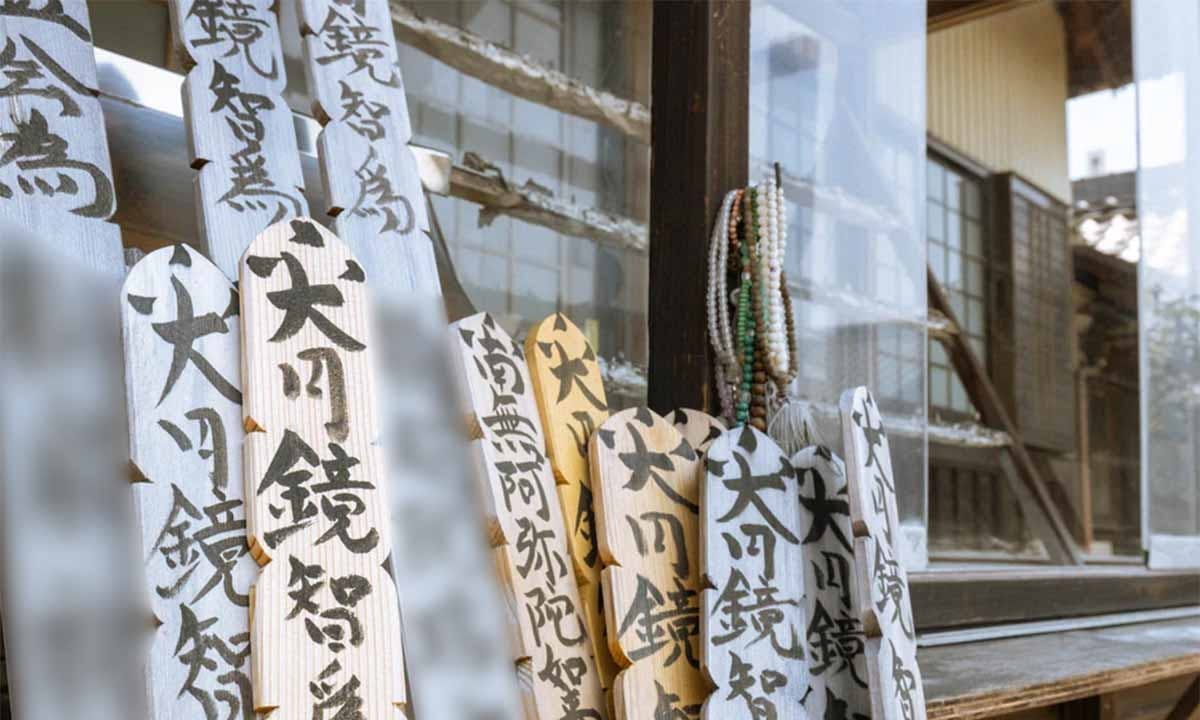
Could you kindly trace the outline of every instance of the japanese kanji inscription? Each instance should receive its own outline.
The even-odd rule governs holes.
[[[680,433],[698,453],[704,454],[713,441],[717,439],[726,427],[717,419],[701,411],[687,408],[674,410],[670,415],[671,422]]]
[[[397,592],[386,566],[391,549],[390,507],[376,415],[366,274],[345,245],[334,235],[306,217],[273,225],[256,238],[242,259],[240,287],[243,324],[243,370],[247,514],[250,549],[263,568],[252,600],[252,661],[256,709],[283,718],[334,717],[401,718],[406,699]]]
[[[808,718],[802,703],[805,692],[804,586],[801,559],[802,522],[797,493],[797,477],[789,460],[766,434],[746,425],[722,433],[707,449],[701,523],[703,568],[709,587],[702,591],[704,664],[717,688],[704,705],[706,718]]]
[[[843,461],[824,446],[811,446],[793,454],[792,461],[798,480],[802,528],[801,549],[804,576],[808,687],[803,705],[811,718],[832,716],[849,720],[869,720],[871,711],[863,632],[854,569],[856,565],[847,485]]]
[[[601,570],[594,515],[594,494],[588,459],[588,444],[595,430],[609,415],[605,391],[594,351],[583,333],[562,313],[555,313],[531,328],[526,336],[525,351],[540,412],[546,430],[547,452],[558,485],[557,492],[562,506],[574,571],[577,578],[590,636],[597,640],[594,645],[596,663],[603,686],[608,689],[617,670],[607,646],[600,575]]]
[[[602,574],[609,647],[621,670],[613,684],[614,708],[619,719],[631,720],[649,717],[698,717],[709,688],[701,672],[700,624],[699,487],[703,470],[701,458],[670,422],[643,407],[618,412],[599,427],[589,449],[601,559],[605,565]]]
[[[499,571],[508,591],[518,673],[524,684],[527,717],[543,720],[565,718],[600,720],[608,716],[571,558],[562,510],[559,504],[528,368],[520,346],[487,314],[481,313],[451,324],[450,334],[459,354],[459,365],[471,425],[480,437],[471,444],[485,488],[484,499]]]
[[[416,161],[408,145],[412,133],[387,0],[296,0],[305,50],[308,84],[314,99],[313,115],[324,125],[318,144],[328,214],[336,218],[333,226],[369,271],[390,281],[375,290],[382,292],[441,294],[424,198]]]
[[[119,228],[107,222],[115,212],[115,196],[104,120],[97,94],[96,68],[86,0],[0,0],[0,74],[5,79],[0,91],[6,110],[0,117],[0,218],[8,219],[85,258],[90,265],[119,275],[124,269]]]
[[[866,388],[860,387],[841,394],[840,406],[845,449],[851,524],[853,528],[859,608],[867,643],[866,651],[873,719],[882,720],[925,720],[925,703],[920,672],[917,663],[917,645],[907,575],[899,556],[895,480],[892,470],[889,445],[880,414],[873,397]]]
[[[158,625],[146,664],[151,716],[159,718],[254,718],[250,673],[249,592],[258,570],[247,549],[241,451],[240,332],[238,296],[229,280],[209,261],[183,244],[151,252],[129,272],[121,294],[132,461],[140,481],[133,486],[142,540],[141,546],[149,597]]]
[[[182,87],[191,166],[200,172],[196,179],[202,248],[230,278],[237,278],[237,266],[248,243],[271,224],[308,214],[292,112],[282,97],[286,81],[277,20],[272,8],[276,0],[169,0],[173,34],[190,69]]]

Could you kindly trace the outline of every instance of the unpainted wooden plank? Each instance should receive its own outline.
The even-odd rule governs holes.
[[[258,573],[247,547],[241,448],[242,442],[239,299],[233,285],[220,270],[200,254],[181,244],[147,254],[129,272],[121,291],[131,460],[139,481],[133,485],[147,592],[157,624],[145,667],[149,713],[156,718],[200,718],[219,708],[225,717],[253,720],[250,672],[249,593]]]
[[[455,364],[465,396],[469,427],[473,432],[472,454],[483,489],[485,518],[491,534],[499,576],[506,589],[517,672],[528,717],[543,720],[567,716],[607,718],[606,705],[571,559],[566,526],[558,499],[529,371],[521,347],[486,313],[478,313],[450,325],[450,336],[458,356]]]
[[[120,229],[106,222],[115,212],[115,196],[103,115],[96,94],[98,84],[86,0],[0,0],[0,70],[7,80],[0,92],[6,111],[0,114],[0,135],[5,139],[5,151],[0,160],[0,217],[36,232],[45,242],[52,242],[84,258],[93,266],[122,276]]]
[[[488,717],[497,720],[519,720],[521,709],[501,595],[482,524],[477,489],[463,455],[467,444],[462,437],[448,345],[444,341],[446,324],[436,299],[420,304],[395,303],[382,299],[374,305],[379,322],[379,386],[386,402],[379,403],[388,463],[393,538],[392,567],[399,595],[413,718],[424,720],[459,720]]]
[[[264,567],[254,593],[252,619],[255,708],[262,712],[275,710],[281,718],[331,716],[352,707],[367,717],[399,717],[406,700],[397,593],[385,565],[391,552],[390,505],[374,404],[376,393],[372,364],[372,332],[365,272],[338,237],[309,218],[299,218],[271,226],[254,240],[243,258],[240,276],[243,344],[243,374],[248,537],[252,553]]]
[[[888,441],[878,409],[872,396],[864,386],[843,392],[840,401],[851,520],[854,538],[858,610],[867,638],[867,666],[872,708],[871,717],[877,720],[924,720],[926,715],[924,693],[917,658],[916,637],[907,574],[900,561],[899,534],[895,487]]]
[[[274,0],[169,0],[172,34],[191,69],[184,80],[182,95],[191,167],[199,171],[196,182],[201,248],[231,278],[236,278],[242,254],[253,239],[272,224],[309,214],[303,191],[304,182],[292,113],[282,96],[287,83]]]
[[[810,446],[794,454],[791,461],[797,475],[803,537],[801,546],[805,592],[804,605],[806,622],[805,643],[809,677],[804,706],[811,718],[825,718],[829,713],[850,719],[871,717],[865,650],[866,642],[858,609],[860,605],[854,570],[855,564],[847,482],[844,462],[824,446]]]
[[[601,559],[605,565],[602,575],[609,649],[622,669],[614,681],[613,696],[616,717],[626,720],[650,717],[697,717],[710,689],[701,671],[699,496],[703,467],[701,458],[670,422],[643,406],[616,413],[598,428],[588,453],[596,492],[596,518]]]
[[[608,690],[618,669],[607,647],[602,591],[600,579],[601,567],[597,542],[594,509],[594,490],[588,460],[588,446],[596,428],[608,418],[609,412],[603,381],[595,354],[585,335],[563,313],[555,313],[532,327],[526,337],[525,352],[546,438],[548,458],[553,469],[565,523],[572,562],[580,592],[590,637],[601,640],[592,644],[602,686]]]
[[[673,425],[697,452],[704,454],[710,446],[726,429],[723,423],[716,418],[702,411],[688,408],[681,408],[673,411],[669,416]]]
[[[335,218],[334,227],[369,271],[388,281],[375,288],[380,292],[440,294],[434,249],[429,234],[429,223],[416,159],[408,146],[412,133],[387,0],[296,0],[314,115],[324,126],[317,142],[328,214]]]
[[[800,545],[803,528],[796,473],[789,459],[766,434],[745,425],[723,433],[708,447],[701,501],[701,559],[707,587],[702,592],[703,665],[717,688],[703,706],[704,718],[757,717],[806,720],[810,714],[804,705],[806,690],[805,574]]]

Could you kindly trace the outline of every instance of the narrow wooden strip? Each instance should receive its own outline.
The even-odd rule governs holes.
[[[146,663],[148,706],[153,717],[203,717],[209,709],[223,705],[228,716],[250,720],[255,716],[250,690],[249,590],[258,573],[247,547],[241,452],[240,327],[238,294],[222,272],[197,252],[181,244],[151,252],[129,272],[121,292],[131,457],[140,481],[132,485],[139,519],[145,583],[158,624]]]
[[[577,578],[590,637],[603,640],[592,644],[602,686],[609,689],[617,668],[607,645],[602,592],[600,578],[601,569],[594,514],[594,490],[588,460],[588,447],[596,428],[608,418],[609,412],[603,382],[594,351],[583,333],[563,313],[555,313],[531,328],[526,337],[525,352],[547,442],[547,455],[558,483],[557,492],[562,507],[574,573]]]
[[[615,414],[599,427],[588,451],[596,492],[596,509],[600,554],[605,565],[602,576],[609,647],[618,664],[625,668],[617,675],[613,691],[616,716],[628,720],[650,717],[696,717],[710,690],[701,671],[700,559],[699,554],[699,487],[703,470],[701,458],[670,422],[643,406]]]
[[[872,717],[878,720],[925,720],[925,698],[917,659],[915,630],[907,574],[900,560],[895,484],[888,441],[877,406],[866,388],[860,387],[843,392],[840,403],[846,462],[850,516],[853,529],[858,610],[867,638],[867,666],[871,697]]]
[[[550,720],[561,716],[607,718],[606,706],[574,572],[562,510],[558,500],[529,372],[521,347],[487,314],[480,313],[451,324],[450,331],[471,423],[480,437],[472,444],[484,487],[486,520],[491,528],[502,579],[506,582],[517,646],[514,658],[526,689],[526,705],[535,720]]]
[[[766,434],[746,425],[721,433],[708,448],[701,506],[702,561],[707,587],[703,592],[703,667],[717,687],[704,706],[704,718],[756,717],[807,720],[810,713],[805,705],[808,674],[805,625],[805,566],[802,560],[802,520],[796,473],[790,461]]]
[[[322,717],[354,708],[368,717],[392,717],[407,703],[396,588],[385,566],[391,552],[390,507],[374,403],[376,393],[371,356],[372,334],[365,273],[346,246],[334,235],[310,219],[301,218],[271,226],[250,244],[241,265],[244,413],[246,427],[245,460],[249,543],[264,568],[254,594],[252,631],[255,707],[259,711],[278,709],[283,717]]]

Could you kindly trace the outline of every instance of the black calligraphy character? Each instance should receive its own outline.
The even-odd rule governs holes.
[[[285,263],[291,282],[291,288],[269,292],[267,296],[272,305],[285,313],[280,325],[269,341],[280,342],[295,336],[309,321],[337,346],[351,352],[363,350],[367,347],[337,327],[318,307],[341,308],[345,301],[340,289],[334,284],[310,285],[307,272],[298,258],[286,251],[281,251],[279,258]],[[276,259],[253,256],[247,259],[248,266],[260,277],[269,277],[273,272]]]
[[[571,599],[565,594],[551,597],[541,588],[535,588],[524,595],[531,601],[526,604],[527,613],[532,624],[535,641],[540,647],[543,643],[541,633],[548,622],[552,624],[556,638],[564,646],[569,647],[577,645],[583,642],[585,635],[583,628],[579,623],[579,616]],[[568,626],[571,622],[575,624],[577,633],[572,634]]]
[[[631,423],[626,426],[635,446],[633,451],[617,454],[620,460],[631,473],[631,478],[623,487],[628,490],[641,491],[651,478],[666,496],[674,502],[681,505],[694,514],[698,513],[698,506],[678,493],[658,471],[674,471],[674,464],[667,453],[649,451],[643,438],[635,426]]]
[[[408,234],[414,229],[416,217],[411,204],[407,198],[395,191],[389,169],[389,165],[380,161],[375,146],[369,146],[367,156],[355,171],[355,176],[359,184],[358,196],[353,206],[348,211],[353,215],[359,217],[383,216],[384,221],[377,233],[384,234],[393,232],[402,235]]]
[[[528,517],[518,517],[516,521],[519,529],[515,545],[517,552],[523,555],[521,560],[517,565],[517,569],[522,578],[527,578],[530,571],[535,569],[544,571],[547,584],[551,589],[556,587],[558,579],[567,575],[567,567],[565,561],[550,547],[554,537],[554,530],[548,527],[540,530]]]
[[[675,590],[664,594],[651,580],[639,574],[634,597],[620,625],[618,636],[623,637],[630,628],[635,626],[635,637],[642,644],[628,652],[628,656],[633,662],[654,655],[669,645],[671,650],[660,667],[669,667],[683,655],[694,668],[699,668],[699,661],[693,645],[699,633],[700,619],[696,600],[697,592],[685,587],[679,578],[674,578]]]
[[[178,694],[188,693],[200,704],[207,720],[239,718],[253,720],[254,714],[250,680],[241,670],[250,654],[249,633],[239,633],[226,640],[214,633],[205,632],[217,623],[218,618],[211,618],[201,621],[186,604],[181,604],[180,632],[173,656],[187,668],[188,674]],[[216,677],[220,688],[210,692],[197,684],[202,672],[217,673],[219,669],[218,658],[228,669]],[[225,714],[219,711],[218,701],[227,707]],[[215,652],[217,657],[210,656],[210,652]]]
[[[512,500],[515,494],[526,508],[535,508],[536,515],[543,521],[550,521],[550,508],[545,489],[535,473],[542,463],[538,460],[523,462],[500,461],[495,464],[495,469],[499,473],[506,508],[510,513],[513,509]],[[536,499],[536,506],[530,504]]]
[[[868,445],[868,456],[865,463],[865,467],[878,467],[879,460],[877,450],[886,439],[881,419],[876,426],[871,424],[871,417],[874,406],[873,400],[869,394],[865,399],[861,410],[855,410],[852,414],[852,420],[860,429]]]
[[[743,660],[737,653],[730,651],[730,693],[726,699],[731,700],[739,698],[745,702],[751,720],[777,720],[778,715],[775,703],[767,696],[786,684],[787,678],[772,670],[764,670],[762,677],[764,695],[757,695],[752,692],[758,681],[753,674],[754,668],[752,664]]]
[[[273,54],[269,71],[260,67],[254,56],[253,47],[267,36],[270,27],[266,19],[254,17],[255,7],[251,3],[240,0],[194,0],[188,14],[188,19],[197,19],[203,36],[186,37],[187,41],[199,48],[225,42],[230,42],[230,49],[222,56],[230,57],[240,52],[252,69],[265,80],[275,80],[278,76],[278,68]],[[264,43],[266,50],[270,54],[270,43]]]
[[[82,117],[82,108],[69,91],[84,97],[90,96],[88,89],[66,71],[42,48],[27,37],[21,36],[22,42],[34,59],[18,59],[18,46],[12,37],[7,37],[4,48],[0,52],[0,70],[7,83],[0,88],[0,98],[36,97],[57,102],[60,106],[59,117]],[[46,70],[65,87],[57,86],[42,72]],[[35,81],[45,81],[41,85]]]
[[[320,463],[326,477],[326,482],[317,484],[312,487],[313,492],[322,494],[321,505],[324,516],[332,522],[332,526],[313,543],[318,546],[337,535],[345,547],[353,553],[368,553],[378,545],[379,537],[377,529],[372,527],[361,537],[355,538],[350,533],[351,517],[364,514],[367,508],[366,502],[352,491],[357,490],[374,490],[375,486],[367,481],[350,481],[350,469],[360,464],[360,460],[347,454],[340,444],[330,443],[328,447],[333,457]]]
[[[538,677],[554,686],[560,692],[561,704],[563,714],[557,720],[602,720],[603,716],[597,709],[581,707],[581,694],[579,689],[588,667],[582,658],[575,657],[562,660],[555,657],[552,646],[547,644],[545,665],[538,673]]]
[[[776,517],[759,493],[765,490],[773,490],[786,491],[786,485],[783,478],[783,471],[761,475],[754,475],[747,459],[741,453],[733,452],[740,473],[738,477],[722,480],[726,489],[736,493],[734,500],[729,509],[717,522],[724,523],[738,517],[752,504],[763,519],[778,535],[788,542],[794,544],[799,544],[800,540]]]
[[[218,499],[225,500],[225,490],[228,485],[228,451],[227,436],[222,418],[213,408],[201,407],[187,412],[184,418],[198,422],[200,433],[197,454],[201,459],[213,461],[210,477],[213,493]],[[158,424],[172,439],[183,453],[189,452],[194,449],[191,439],[186,432],[170,421],[160,417]],[[205,446],[209,441],[211,435],[211,448]]]
[[[914,673],[906,667],[897,652],[894,644],[889,638],[888,642],[891,650],[892,660],[892,676],[895,694],[900,704],[904,720],[914,720],[916,712],[914,693],[917,689],[917,680]]]
[[[328,53],[316,59],[318,64],[325,66],[348,58],[353,64],[353,69],[347,73],[347,77],[365,70],[373,82],[392,89],[402,87],[398,73],[392,68],[386,77],[377,73],[376,65],[388,66],[388,41],[383,38],[381,29],[367,24],[357,13],[352,20],[331,7],[323,25],[317,33]]]
[[[567,425],[568,429],[571,433],[577,450],[580,456],[584,458],[588,457],[588,442],[592,434],[595,430],[595,423],[591,414],[587,411],[580,410],[572,412],[572,418],[574,422]]]
[[[287,595],[295,603],[285,619],[290,620],[304,613],[305,630],[313,642],[329,648],[334,653],[340,653],[348,644],[355,647],[360,646],[364,638],[362,625],[353,611],[356,605],[373,590],[367,578],[352,574],[329,579],[328,586],[337,606],[323,609],[316,599],[319,592],[326,587],[325,570],[318,564],[309,565],[294,556],[289,556],[290,570],[288,589],[294,588]]]
[[[106,219],[111,216],[115,206],[115,197],[111,181],[105,172],[95,164],[71,158],[68,153],[69,140],[51,131],[46,118],[37,108],[30,110],[28,121],[14,118],[15,128],[13,132],[0,133],[0,145],[8,144],[8,148],[0,158],[0,169],[13,163],[21,171],[53,170],[78,171],[86,174],[94,187],[93,200],[70,211],[74,214],[89,218]],[[58,186],[53,187],[39,177],[32,185],[23,177],[18,177],[18,183],[27,195],[31,195],[36,189],[46,196],[53,196],[60,193],[74,196],[78,193],[78,183],[63,171],[57,174]],[[12,189],[0,183],[0,198],[11,197]]]
[[[343,79],[340,83],[343,114],[339,121],[346,122],[356,133],[373,143],[387,138],[387,126],[382,120],[390,116],[391,110],[385,103],[369,100],[364,92],[355,89]]]
[[[317,453],[294,432],[287,429],[256,492],[259,497],[268,489],[275,485],[283,487],[280,497],[288,502],[291,524],[266,533],[263,537],[272,549],[289,536],[311,524],[318,511],[315,505],[308,501],[311,493],[305,486],[312,476],[311,470],[304,469],[292,470],[294,466],[302,460],[315,469],[320,461]],[[285,509],[272,504],[267,506],[273,517],[279,518]]]
[[[890,603],[892,607],[892,621],[898,624],[907,638],[911,640],[915,637],[911,621],[905,617],[903,609],[906,602],[906,592],[907,586],[903,571],[899,563],[881,542],[876,541],[873,562],[874,583],[879,598],[876,602],[876,610],[882,614]]]
[[[339,442],[345,442],[349,433],[349,416],[347,400],[345,374],[342,361],[337,351],[330,347],[318,347],[300,351],[296,356],[301,360],[311,363],[309,381],[303,386],[309,398],[320,398],[324,396],[320,383],[327,370],[331,421],[325,423],[326,430],[333,439]],[[298,374],[290,363],[281,363],[279,367],[284,375],[284,395],[290,399],[298,398],[300,391],[300,379]]]
[[[314,598],[325,585],[325,581],[321,579],[326,571],[319,565],[308,565],[294,556],[289,556],[290,571],[288,587],[299,586],[287,594],[295,603],[285,619],[290,621],[302,612],[308,614],[316,614],[320,613],[320,607]]]
[[[174,320],[154,323],[152,327],[158,336],[173,347],[172,362],[158,404],[162,404],[189,364],[193,365],[223,397],[240,406],[242,400],[242,394],[233,384],[224,378],[194,346],[197,341],[211,334],[224,334],[229,331],[226,319],[216,312],[210,312],[197,317],[194,312],[192,299],[187,289],[174,274],[170,279],[176,298],[176,316]]]
[[[558,380],[559,386],[556,402],[561,403],[569,397],[576,388],[595,409],[602,412],[607,410],[607,405],[590,390],[585,380],[589,375],[588,362],[594,362],[595,356],[589,344],[580,358],[570,358],[566,350],[558,340],[551,343],[538,343],[547,358],[552,358],[551,348],[557,350],[560,362],[550,368],[551,374]]]
[[[248,597],[236,589],[233,572],[240,558],[249,552],[244,540],[245,522],[238,512],[243,504],[238,500],[225,500],[205,507],[202,514],[177,485],[172,484],[172,506],[151,551],[160,553],[170,569],[179,568],[183,570],[173,586],[156,586],[157,595],[165,599],[175,598],[205,560],[213,572],[190,600],[193,604],[203,598],[220,582],[228,600],[239,607],[248,607]],[[208,522],[204,527],[192,529],[194,522],[206,518]],[[165,544],[168,537],[172,538],[172,544]]]
[[[811,497],[805,497],[801,492],[798,502],[812,514],[812,524],[807,534],[803,540],[804,544],[819,542],[827,531],[831,532],[842,546],[849,552],[853,552],[852,544],[837,520],[838,516],[849,517],[849,502],[843,496],[846,491],[844,486],[835,497],[828,496],[826,481],[819,471],[810,468],[803,471],[801,486],[803,487],[805,478],[811,477],[813,481],[813,493]]]
[[[811,661],[808,668],[812,675],[819,676],[832,668],[832,674],[848,671],[856,684],[863,688],[867,687],[866,681],[859,676],[855,661],[864,654],[865,642],[860,620],[848,614],[844,607],[837,618],[833,617],[818,599],[807,629],[807,639]]]
[[[341,670],[340,663],[336,659],[320,674],[318,682],[310,682],[309,687],[310,693],[315,699],[311,716],[312,720],[363,720],[364,716],[362,712],[364,701],[358,692],[361,684],[356,674],[352,675],[348,681],[334,692],[334,685],[327,680]]]
[[[839,552],[833,552],[823,551],[821,554],[824,561],[823,568],[818,560],[814,559],[812,565],[818,589],[822,590],[831,589],[839,589],[839,597],[842,607],[851,608],[851,588],[850,563],[847,556]]]
[[[870,716],[865,714],[849,712],[849,702],[838,698],[831,688],[826,686],[826,705],[823,720],[870,720]]]
[[[803,659],[802,645],[799,630],[786,619],[785,607],[799,607],[799,600],[777,598],[778,589],[760,577],[761,585],[755,588],[740,570],[733,568],[713,607],[712,616],[723,616],[719,626],[728,632],[721,634],[713,633],[712,641],[716,645],[723,645],[741,637],[746,632],[751,629],[758,634],[745,645],[750,646],[768,638],[777,655],[789,659]],[[785,642],[776,629],[786,624],[791,638]]]
[[[587,484],[580,484],[574,522],[575,534],[585,541],[588,551],[583,560],[588,567],[595,568],[598,561],[598,549],[595,532],[595,520],[592,489]]]
[[[666,538],[670,534],[675,551],[675,558],[672,564],[675,575],[679,577],[688,577],[690,573],[690,563],[684,527],[680,519],[671,514],[653,511],[643,512],[639,519],[643,521],[649,521],[654,531],[652,547],[647,544],[641,525],[633,516],[625,516],[630,527],[636,547],[641,557],[646,557],[653,548],[655,554],[667,553]]]
[[[687,706],[680,706],[681,699],[678,694],[667,692],[659,682],[655,679],[656,692],[657,696],[653,720],[688,720],[699,718],[702,706],[698,704]]]
[[[11,17],[35,19],[43,22],[57,24],[85,42],[90,44],[93,38],[85,25],[71,16],[65,11],[62,0],[46,0],[41,7],[35,7],[33,0],[4,0],[0,5],[0,17]]]

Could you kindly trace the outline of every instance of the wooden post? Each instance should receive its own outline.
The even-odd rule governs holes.
[[[737,0],[690,0],[686,2],[657,2],[654,7],[652,101],[651,246],[649,268],[649,372],[648,405],[661,414],[682,406],[710,410],[711,383],[705,313],[708,235],[725,192],[748,183],[749,49],[750,3]]]

